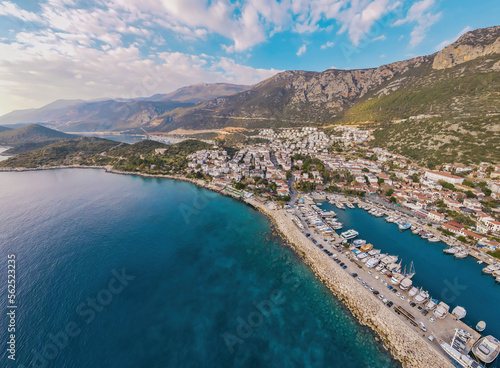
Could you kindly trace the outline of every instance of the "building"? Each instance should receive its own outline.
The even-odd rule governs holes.
[[[453,184],[462,184],[464,180],[464,178],[447,173],[443,172],[435,171],[426,171],[425,176],[425,177],[432,181],[436,182],[443,181]]]

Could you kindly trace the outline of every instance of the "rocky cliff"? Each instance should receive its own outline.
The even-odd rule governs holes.
[[[446,69],[481,57],[494,55],[500,53],[500,26],[481,29],[475,31],[466,33],[454,43],[446,47],[435,55],[433,65],[433,69]],[[495,64],[496,68],[500,64]]]

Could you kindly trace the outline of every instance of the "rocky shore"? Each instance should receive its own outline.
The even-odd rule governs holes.
[[[453,368],[452,364],[443,356],[428,344],[426,340],[394,316],[392,312],[370,294],[346,272],[335,264],[328,261],[321,250],[313,245],[298,229],[282,210],[273,210],[255,199],[246,199],[245,202],[268,217],[283,238],[287,240],[295,251],[313,271],[318,278],[347,306],[360,323],[369,327],[380,337],[385,346],[398,361],[406,368],[419,368],[428,367]],[[144,177],[161,178],[185,181],[204,188],[218,192],[224,195],[232,196],[223,190],[224,188],[200,180],[171,175],[154,175],[116,170],[109,166],[58,166],[33,169],[18,168],[14,169],[0,169],[0,171],[12,171],[17,172],[50,169],[77,168],[103,169],[110,173],[125,175],[136,175]]]

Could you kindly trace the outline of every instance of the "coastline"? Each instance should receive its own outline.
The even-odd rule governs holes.
[[[277,230],[282,238],[287,241],[298,255],[311,269],[319,280],[339,299],[347,306],[358,322],[371,328],[377,335],[394,358],[400,362],[406,368],[435,367],[453,367],[450,361],[427,343],[419,334],[412,330],[388,309],[374,298],[346,272],[325,258],[323,252],[308,241],[305,237],[282,210],[273,210],[257,200],[250,198],[243,199],[232,195],[224,190],[225,187],[214,185],[198,179],[191,179],[175,175],[156,175],[137,172],[127,172],[114,169],[110,166],[90,166],[69,165],[65,166],[45,167],[32,169],[26,168],[0,168],[0,172],[17,172],[75,168],[94,169],[103,169],[109,173],[124,175],[135,175],[150,178],[160,178],[184,181],[240,200],[265,215],[271,222]]]

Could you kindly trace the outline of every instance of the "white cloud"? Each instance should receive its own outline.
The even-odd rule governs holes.
[[[410,47],[413,48],[420,44],[426,36],[428,29],[440,19],[442,13],[433,14],[431,8],[435,5],[435,0],[423,0],[413,4],[408,11],[406,17],[395,22],[393,26],[398,26],[407,23],[417,23],[410,34]]]
[[[385,35],[381,35],[381,36],[376,37],[371,40],[372,42],[381,41],[385,41],[387,39]]]
[[[461,36],[468,32],[472,30],[473,29],[469,26],[467,26],[454,37],[454,38],[447,40],[444,41],[435,47],[435,50],[438,51],[451,44],[458,40]]]
[[[336,44],[333,42],[329,42],[331,41],[327,42],[319,47],[322,49],[325,49],[333,47]]]
[[[302,55],[306,52],[307,48],[307,47],[304,43],[298,50],[296,54],[297,56],[301,56]]]
[[[24,21],[39,21],[39,17],[35,13],[29,12],[20,8],[15,4],[9,1],[0,2],[0,15],[11,16],[20,19]]]

